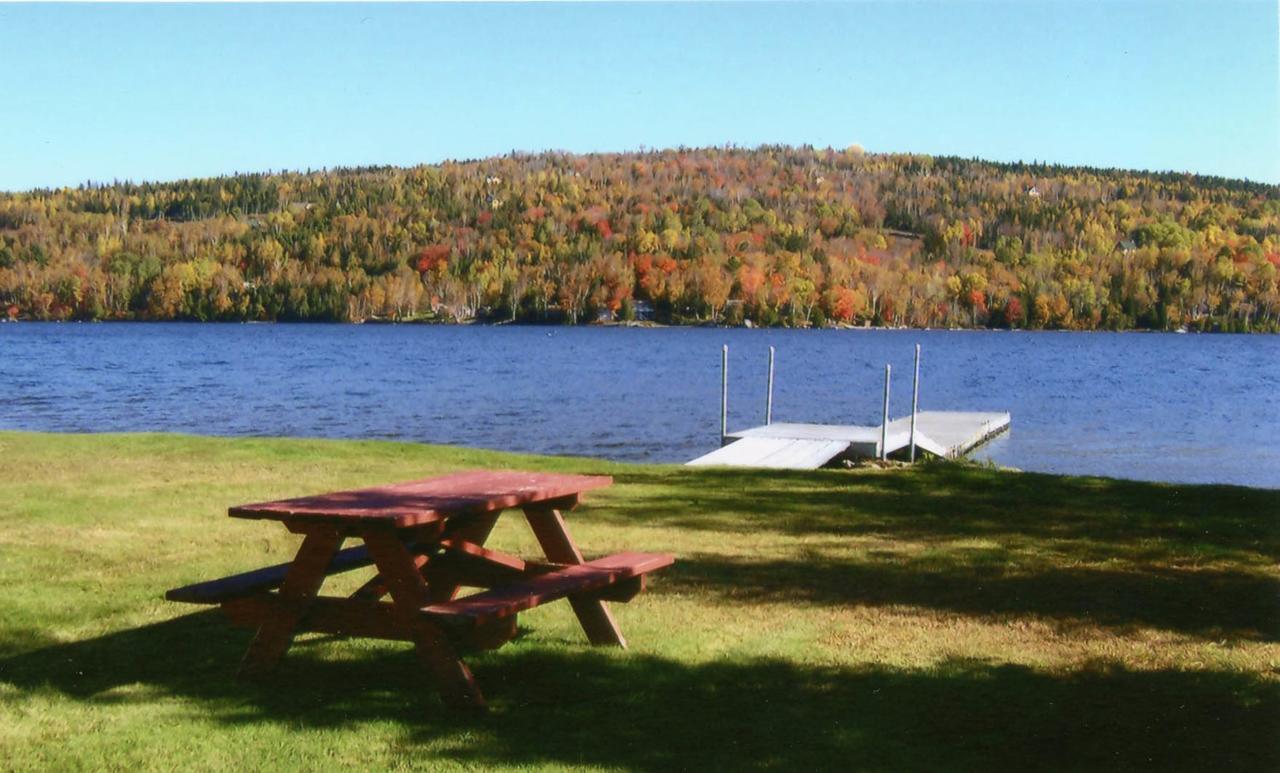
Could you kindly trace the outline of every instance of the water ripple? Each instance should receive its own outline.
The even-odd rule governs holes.
[[[680,462],[719,445],[720,345],[731,346],[729,422],[734,429],[763,422],[766,348],[777,347],[775,420],[875,424],[880,418],[884,363],[893,365],[892,415],[909,411],[912,347],[923,346],[921,407],[936,410],[1010,410],[1014,433],[986,447],[981,456],[1024,469],[1178,481],[1280,485],[1280,337],[915,331],[832,331],[281,325],[63,325],[26,323],[0,326],[0,427],[60,431],[172,430],[263,436],[378,437],[645,461]]]

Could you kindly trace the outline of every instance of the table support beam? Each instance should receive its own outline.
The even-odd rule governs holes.
[[[583,564],[585,560],[569,533],[567,525],[559,510],[549,507],[527,506],[524,510],[528,522],[547,559],[552,562],[566,564]],[[570,596],[569,601],[591,644],[599,646],[613,646],[626,647],[626,641],[607,604],[602,600]]]
[[[501,511],[495,511],[453,520],[445,530],[445,539],[456,539],[482,546],[486,542],[495,526]],[[434,573],[429,566],[425,574],[431,603],[440,603],[450,601],[457,597],[460,587],[459,578],[446,571]]]
[[[409,547],[415,556],[415,564],[427,581],[432,603],[438,603],[453,600],[457,596],[460,586],[457,577],[452,576],[448,562],[436,562],[429,567],[428,556],[422,552],[425,548],[416,544]],[[455,539],[481,545],[487,540],[501,512],[493,511],[463,518],[453,519],[435,533],[433,541]],[[351,595],[352,600],[376,601],[388,595],[388,587],[381,574],[377,574]]]
[[[299,621],[326,578],[328,567],[345,539],[337,529],[316,529],[307,533],[295,558],[288,570],[279,591],[280,598],[289,605],[281,614],[263,623],[258,629],[240,665],[239,674],[244,677],[260,676],[271,672],[291,645]]]
[[[413,640],[418,661],[427,671],[446,704],[456,708],[484,709],[486,705],[482,694],[470,670],[462,661],[444,633],[438,626],[422,617],[419,611],[430,603],[430,592],[413,556],[392,530],[368,529],[361,534],[392,597],[397,623]]]

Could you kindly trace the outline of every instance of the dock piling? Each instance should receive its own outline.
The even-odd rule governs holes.
[[[888,453],[887,446],[887,431],[889,420],[889,407],[891,372],[891,365],[886,364],[885,369],[885,379],[882,422],[881,426],[880,445],[880,457],[882,461],[887,460]]]
[[[727,435],[727,403],[728,381],[728,345],[722,345],[722,378],[721,411],[721,444],[723,444]]]
[[[771,424],[774,378],[775,354],[775,348],[771,345],[769,349],[766,404],[765,425]]]
[[[920,368],[920,359],[921,347],[917,343],[915,349],[912,405],[909,435],[909,462],[914,463],[916,456],[916,427],[918,408]]]

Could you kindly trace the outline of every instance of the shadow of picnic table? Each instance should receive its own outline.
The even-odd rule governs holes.
[[[1212,768],[1273,770],[1280,766],[1280,746],[1273,733],[1280,719],[1280,692],[1273,680],[1230,671],[1129,670],[1104,661],[1064,674],[970,660],[954,660],[931,669],[900,669],[884,666],[835,667],[761,658],[694,663],[635,653],[521,642],[470,659],[493,709],[482,717],[451,714],[417,676],[408,646],[343,652],[343,658],[328,657],[329,646],[303,644],[292,651],[275,675],[261,682],[242,682],[231,676],[247,638],[210,611],[76,642],[50,645],[0,660],[0,680],[25,691],[51,690],[88,705],[154,700],[156,690],[133,692],[116,688],[142,684],[184,699],[202,720],[223,723],[286,722],[300,730],[358,728],[373,720],[402,726],[405,762],[428,765],[434,754],[469,765],[584,765],[647,770],[760,767],[1017,768]]]
[[[1280,558],[1280,492],[1231,486],[1188,486],[1000,472],[931,464],[905,474],[847,474],[836,471],[773,471],[710,469],[698,472],[702,484],[678,499],[664,483],[671,472],[657,469],[616,474],[617,485],[592,503],[591,519],[624,524],[642,522],[677,531],[777,534],[777,546],[797,545],[764,558],[718,553],[711,538],[702,552],[684,551],[662,582],[672,592],[709,594],[747,605],[776,602],[854,605],[905,605],[992,618],[1031,616],[1071,625],[1084,624],[1122,630],[1152,627],[1209,640],[1280,641],[1280,580],[1273,570]]]
[[[1122,633],[1155,627],[1206,641],[1280,641],[1280,580],[1257,572],[1159,567],[1109,569],[1098,567],[1023,567],[1001,563],[969,563],[959,557],[935,556],[913,561],[897,557],[847,561],[790,559],[747,561],[712,555],[687,556],[664,577],[664,592],[717,595],[737,605],[776,603],[852,606],[906,606],[964,614],[988,620],[1045,619],[1065,628],[1098,627]]]
[[[697,489],[673,496],[668,469],[614,472],[615,485],[590,499],[593,517],[707,532],[749,530],[797,536],[827,535],[840,538],[874,535],[930,542],[960,539],[986,539],[1013,544],[1051,546],[1065,557],[1087,560],[1168,560],[1194,557],[1238,562],[1280,557],[1280,491],[1225,485],[1185,485],[1093,477],[1066,477],[1033,473],[1010,473],[935,462],[898,475],[824,470],[805,471],[722,468],[697,469]]]

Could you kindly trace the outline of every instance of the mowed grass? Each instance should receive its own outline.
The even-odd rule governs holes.
[[[0,433],[0,768],[464,768],[693,770],[755,767],[831,769],[1280,769],[1280,492],[1025,474],[943,465],[892,471],[757,472],[630,465],[380,442]],[[274,675],[258,683],[233,678],[250,633],[227,625],[219,612],[162,601],[170,587],[289,559],[299,540],[277,524],[228,519],[228,505],[389,482],[479,466],[613,474],[615,487],[590,494],[569,522],[589,556],[625,549],[674,552],[679,560],[631,604],[613,606],[632,647],[624,651],[588,647],[566,604],[553,604],[521,615],[522,636],[503,648],[467,658],[492,707],[482,718],[445,710],[418,672],[407,644],[302,636]],[[537,552],[522,518],[503,518],[491,544],[530,555]]]

